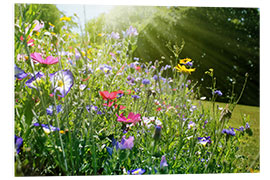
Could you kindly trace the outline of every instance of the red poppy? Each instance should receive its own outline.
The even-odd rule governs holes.
[[[100,91],[99,93],[102,97],[104,100],[109,100],[107,99],[111,100],[115,99],[117,97],[118,91],[115,91],[110,93],[107,91]]]

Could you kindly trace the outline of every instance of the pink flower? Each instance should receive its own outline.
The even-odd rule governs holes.
[[[131,112],[130,112],[127,118],[125,116],[124,118],[123,112],[119,117],[116,113],[117,118],[118,117],[117,121],[122,122],[128,123],[132,123],[134,124],[140,121],[141,120],[140,117],[142,115],[138,114],[135,114]]]
[[[41,55],[40,53],[35,52],[30,55],[33,60],[38,62],[42,64],[46,64],[49,65],[58,63],[58,58],[56,57],[55,59],[53,56],[49,56],[44,60]]]
[[[35,26],[33,30],[34,31],[39,32],[41,28],[45,27],[44,26],[44,22],[42,20],[41,23],[37,20],[33,21],[35,22]]]

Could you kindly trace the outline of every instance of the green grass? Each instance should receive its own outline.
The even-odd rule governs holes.
[[[247,159],[249,166],[245,165],[244,169],[245,168],[250,168],[258,170],[260,169],[259,161],[260,159],[260,107],[252,106],[241,105],[237,105],[234,110],[232,114],[232,118],[230,119],[229,124],[232,127],[239,128],[237,127],[243,126],[243,116],[246,115],[247,119],[249,115],[249,123],[251,128],[253,132],[253,135],[251,136],[246,135],[246,139],[242,141],[240,148],[240,154],[244,155]],[[212,103],[207,101],[203,101],[203,106],[207,108],[212,108]],[[224,108],[227,105],[224,103],[219,103],[216,102],[217,105]]]

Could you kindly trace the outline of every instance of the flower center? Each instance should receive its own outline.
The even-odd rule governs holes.
[[[62,80],[58,80],[58,85],[59,87],[63,87],[64,84]]]

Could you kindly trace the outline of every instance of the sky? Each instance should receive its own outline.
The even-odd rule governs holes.
[[[110,12],[108,11],[114,7],[115,6],[107,5],[92,5],[74,4],[56,4],[57,8],[64,13],[65,13],[66,16],[74,16],[74,13],[76,13],[80,20],[80,26],[81,24],[83,28],[84,26],[84,20],[85,22],[84,15],[84,6],[85,8],[85,12],[86,22],[89,20],[99,16],[100,14]],[[73,29],[79,33],[79,29]]]

